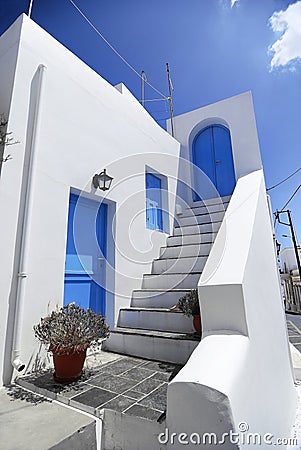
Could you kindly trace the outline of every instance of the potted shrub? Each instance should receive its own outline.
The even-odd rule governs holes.
[[[199,304],[198,293],[197,289],[194,289],[180,298],[177,303],[176,308],[177,309],[181,310],[184,314],[185,315],[189,317],[193,316],[193,324],[196,331],[200,336],[201,334],[201,330],[200,309]]]
[[[109,336],[109,327],[105,322],[105,318],[100,314],[96,313],[90,309],[86,310],[70,302],[68,305],[58,308],[49,315],[41,319],[39,324],[33,327],[35,336],[39,341],[48,346],[48,350],[52,352],[53,356],[55,371],[54,375],[55,381],[66,383],[74,381],[80,378],[86,355],[87,348],[98,346],[105,337]]]

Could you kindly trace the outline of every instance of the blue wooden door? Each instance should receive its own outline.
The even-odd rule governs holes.
[[[146,222],[147,228],[155,230],[159,230],[163,231],[162,201],[161,180],[160,178],[150,173],[146,173]]]
[[[107,205],[98,203],[98,202],[71,194],[69,205],[68,225],[66,255],[65,273],[64,292],[64,305],[73,302],[84,308],[90,308],[105,315],[105,279],[106,245],[107,209]]]
[[[220,196],[227,196],[232,194],[236,183],[230,132],[226,127],[219,125],[214,125],[204,129],[198,134],[194,140],[192,149],[193,163],[204,172],[214,185]],[[198,194],[202,194],[202,188],[201,183],[198,184],[198,172],[196,169],[195,174],[195,183],[197,187],[198,193],[194,193],[194,200],[201,200]]]

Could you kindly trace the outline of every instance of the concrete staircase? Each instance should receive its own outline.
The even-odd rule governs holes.
[[[111,334],[108,340],[102,345],[104,350],[161,361],[181,364],[185,363],[194,349],[198,345],[199,339],[193,335],[194,331],[191,318],[187,318],[180,312],[170,310],[177,302],[180,297],[196,287],[225,213],[230,197],[207,200],[205,204],[201,202],[195,202],[191,208],[187,208],[177,217],[172,236],[168,237],[166,246],[160,249],[160,257],[153,261],[151,273],[144,275],[141,289],[133,291],[130,308],[120,308],[117,327],[111,330]]]

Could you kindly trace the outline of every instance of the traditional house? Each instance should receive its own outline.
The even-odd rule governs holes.
[[[186,365],[168,386],[167,426],[174,433],[214,432],[221,436],[236,428],[244,420],[253,432],[287,437],[295,415],[296,397],[277,269],[270,211],[268,205],[251,96],[248,92],[176,117],[174,121],[175,138],[158,125],[124,85],[112,86],[26,16],[22,14],[0,39],[0,111],[8,120],[7,129],[20,142],[9,149],[13,159],[2,163],[0,186],[2,268],[1,272],[0,373],[2,384],[9,384],[17,372],[44,364],[31,327],[53,307],[72,301],[103,313],[113,330],[105,345],[107,350],[162,361],[179,362]],[[204,338],[199,343],[187,335],[192,329],[188,319],[170,310],[181,294],[197,287],[199,294]],[[113,178],[110,190],[101,190],[105,174]],[[237,448],[236,444],[230,443],[226,448]],[[182,446],[171,443],[170,449]],[[132,448],[141,448],[137,442]]]

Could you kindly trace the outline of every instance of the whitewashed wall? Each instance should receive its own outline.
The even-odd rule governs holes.
[[[230,131],[236,180],[245,175],[255,170],[261,169],[262,165],[258,140],[251,92],[245,92],[245,93],[211,104],[175,117],[174,120],[174,129],[175,137],[181,144],[179,171],[179,179],[188,184],[179,184],[178,196],[189,204],[193,203],[190,186],[194,186],[193,178],[192,153],[192,144],[195,137],[203,128],[213,124],[218,124],[226,126]],[[169,132],[171,130],[171,124],[169,120],[168,125]]]
[[[282,267],[284,271],[288,273],[291,271],[296,270],[298,269],[297,264],[297,262],[295,250],[293,247],[288,247],[281,250],[280,254],[280,258],[282,263]],[[301,260],[301,251],[299,248],[299,257]]]
[[[128,306],[132,289],[140,287],[142,274],[150,269],[151,260],[158,256],[160,246],[165,243],[166,234],[145,229],[145,169],[146,165],[167,176],[169,189],[168,208],[172,215],[174,210],[179,148],[179,144],[154,121],[124,86],[113,87],[23,14],[0,41],[1,68],[5,75],[0,79],[0,101],[6,91],[8,99],[14,64],[2,65],[6,60],[13,61],[19,45],[19,50],[9,116],[9,127],[21,142],[14,150],[14,158],[4,168],[1,178],[0,203],[1,211],[5,211],[5,219],[0,222],[0,246],[5,256],[5,264],[0,274],[1,296],[1,342],[0,379],[8,382],[11,375],[10,355],[15,302],[17,269],[20,256],[20,235],[22,227],[22,206],[29,154],[32,150],[32,137],[33,117],[37,91],[38,66],[44,64],[44,84],[41,96],[40,119],[37,131],[36,152],[31,181],[34,185],[28,244],[28,258],[27,277],[25,281],[25,300],[21,326],[22,340],[21,357],[26,364],[34,362],[37,346],[33,336],[32,327],[47,311],[63,301],[63,291],[68,208],[70,188],[85,192],[93,198],[102,195],[91,186],[92,176],[105,168],[114,179],[112,187],[108,194],[109,212],[113,225],[111,233],[116,243],[115,262],[115,287],[112,278],[112,270],[108,269],[111,286],[115,291],[115,309],[111,295],[107,304],[108,318],[112,325],[120,306]],[[109,254],[111,263],[114,255],[113,243],[109,242]]]
[[[194,432],[203,433],[214,432],[220,440],[223,433],[240,432],[240,446],[229,443],[229,436],[223,448],[249,448],[247,441],[242,441],[242,435],[258,432],[263,442],[252,448],[268,448],[269,443],[263,441],[265,434],[270,433],[272,444],[278,438],[289,438],[296,411],[297,396],[294,384],[285,317],[280,289],[273,236],[262,169],[239,179],[222,224],[199,282],[198,290],[200,302],[203,331],[203,338],[182,370],[169,385],[168,392],[167,424],[171,432],[181,430],[189,435]],[[182,448],[179,444],[167,448]],[[176,408],[180,403],[181,409]]]

